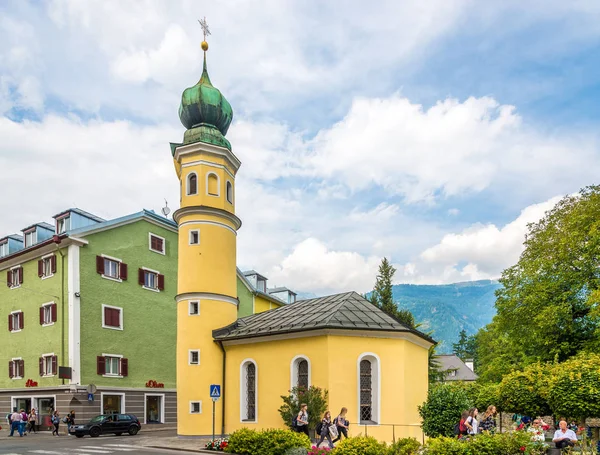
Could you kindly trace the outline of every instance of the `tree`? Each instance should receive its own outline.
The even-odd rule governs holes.
[[[467,336],[466,330],[463,329],[459,334],[459,338],[457,342],[452,344],[453,349],[453,353],[459,357],[459,358],[464,361],[468,359],[474,360],[476,356],[476,342],[475,335]]]
[[[528,366],[522,371],[516,371],[504,377],[498,388],[498,406],[510,412],[514,412],[533,416],[544,415],[549,415],[551,412],[547,399],[549,388],[549,381],[551,377],[551,372],[548,364],[543,364],[537,363]]]
[[[307,390],[305,387],[292,387],[288,396],[281,396],[284,403],[278,410],[286,426],[292,429],[292,418],[298,414],[300,410],[300,404],[304,403],[308,405],[309,424],[309,428],[315,428],[317,423],[321,421],[322,416],[327,409],[328,403],[328,390],[314,386],[310,386]]]
[[[447,436],[449,437],[454,436],[454,425],[460,421],[462,411],[467,410],[472,407],[472,403],[469,399],[466,392],[460,385],[448,384],[439,384],[430,388],[428,392],[427,401],[417,408],[422,419],[422,428],[424,433],[430,437]]]
[[[538,222],[529,225],[522,253],[518,262],[504,271],[500,280],[502,287],[496,293],[497,297],[496,304],[497,313],[489,330],[484,356],[480,361],[484,372],[488,370],[490,362],[495,362],[494,368],[498,373],[503,369],[511,369],[504,361],[509,360],[513,367],[520,367],[539,361],[565,361],[578,352],[598,348],[600,336],[600,236],[600,185],[583,188],[577,195],[565,197]],[[478,351],[483,354],[483,348],[479,344]]]

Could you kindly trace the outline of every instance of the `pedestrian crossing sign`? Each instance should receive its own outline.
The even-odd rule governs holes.
[[[212,384],[210,387],[210,397],[215,401],[219,399],[221,395],[221,386],[217,384]]]

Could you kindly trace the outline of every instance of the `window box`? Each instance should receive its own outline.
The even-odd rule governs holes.
[[[53,302],[40,306],[39,313],[40,325],[45,326],[53,325],[57,320],[57,305]]]
[[[149,269],[143,268],[138,269],[138,283],[145,289],[151,290],[157,292],[164,290],[164,276],[157,271]]]
[[[39,373],[41,377],[55,376],[57,373],[57,356],[53,354],[46,354],[42,355],[39,359]]]
[[[24,360],[20,358],[13,358],[9,363],[9,379],[24,379]]]
[[[17,266],[7,271],[7,286],[10,288],[18,288],[23,282],[23,270],[22,266]]]
[[[8,315],[8,328],[10,332],[17,332],[23,329],[24,325],[24,319],[22,311],[14,311]]]
[[[38,262],[38,276],[43,279],[48,278],[52,276],[56,273],[56,255],[51,255],[42,258]]]
[[[151,233],[149,235],[149,248],[151,251],[159,253],[164,255],[166,251],[166,241],[164,238]]]
[[[112,280],[121,282],[127,280],[128,273],[127,264],[118,259],[103,255],[99,255],[101,256],[96,256],[96,263],[97,273],[101,275],[104,278]]]
[[[123,310],[122,308],[106,305],[102,305],[102,327],[115,330],[123,330]]]
[[[104,354],[101,356],[97,356],[97,374],[106,377],[111,377],[120,378],[128,376],[128,360],[121,355],[113,354]]]

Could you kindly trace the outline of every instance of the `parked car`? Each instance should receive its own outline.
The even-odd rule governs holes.
[[[136,416],[131,414],[108,414],[106,415],[100,415],[95,417],[85,424],[78,424],[71,426],[70,433],[75,435],[76,437],[81,438],[86,435],[93,437],[97,437],[103,434],[115,434],[118,436],[127,433],[132,436],[137,434],[141,428],[141,424]]]

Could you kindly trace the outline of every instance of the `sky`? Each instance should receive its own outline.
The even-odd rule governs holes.
[[[177,208],[179,189],[168,142],[181,142],[184,130],[177,115],[182,90],[198,82],[202,64],[202,32],[196,19],[206,17],[210,26],[208,68],[212,83],[228,98],[235,114],[227,136],[242,164],[236,179],[236,210],[243,223],[238,235],[238,266],[255,269],[269,278],[269,284],[320,295],[348,290],[363,292],[372,289],[380,260],[386,256],[396,267],[395,283],[435,284],[496,278],[519,258],[528,223],[538,221],[561,197],[600,182],[600,3],[596,0],[486,0],[407,0],[400,2],[249,0],[216,1],[118,0],[4,0],[0,2],[0,186],[3,190],[0,238],[51,217],[66,208],[77,207],[108,219],[147,209]]]

